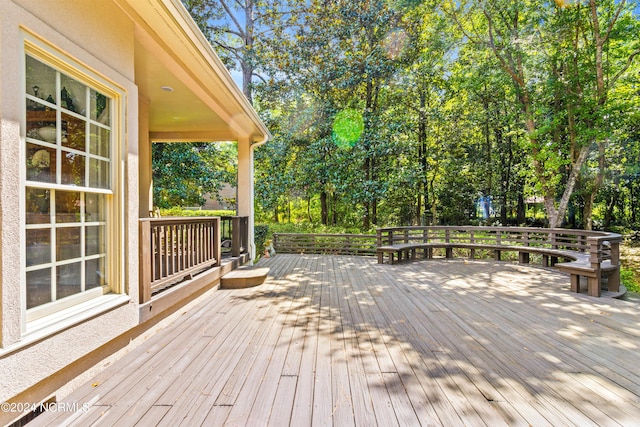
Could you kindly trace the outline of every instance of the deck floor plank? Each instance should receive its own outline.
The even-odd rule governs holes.
[[[250,361],[255,359],[255,343],[260,342],[259,335],[266,332],[263,327],[264,323],[260,321],[246,322],[245,318],[262,319],[268,317],[270,312],[277,309],[276,304],[265,304],[261,298],[247,298],[256,294],[257,290],[246,290],[239,293],[237,297],[246,301],[251,310],[239,310],[231,315],[228,323],[235,326],[239,332],[229,334],[230,340],[223,333],[216,336],[224,341],[222,343],[216,342],[212,345],[221,349],[221,356],[210,360],[211,369],[205,370],[210,376],[202,376],[197,384],[198,394],[194,395],[185,394],[183,403],[191,407],[175,406],[165,425],[170,426],[178,419],[183,426],[199,425],[206,420],[217,420],[225,414],[229,416],[234,406],[235,399],[229,395],[222,395],[225,391],[229,394],[229,386],[235,388],[240,380],[242,370],[248,370]],[[275,282],[262,287],[259,292],[263,296],[279,291]],[[286,272],[288,268],[282,270],[282,265],[273,273],[278,274]],[[294,260],[290,260],[285,264],[289,267]]]
[[[331,331],[332,337],[330,338],[331,358],[331,375],[332,395],[333,399],[332,404],[332,423],[346,427],[355,425],[352,392],[349,380],[349,367],[347,361],[348,360],[344,321],[345,317],[345,313],[342,309],[340,299],[344,284],[339,279],[337,260],[333,257],[329,281],[333,284],[329,288],[330,292],[329,308],[337,314],[331,317]]]
[[[512,318],[498,319],[505,333],[494,336],[491,343],[495,348],[507,351],[514,346],[514,340],[518,340],[522,349],[506,366],[526,384],[531,385],[531,379],[538,379],[546,373],[546,364],[540,362],[540,355],[554,350],[550,344],[549,335],[542,336],[531,331],[526,337],[518,334],[516,328],[509,328],[508,325],[518,324],[518,320],[526,322],[529,314],[519,313],[513,313]],[[585,402],[580,396],[590,390],[575,380],[574,382],[565,386],[569,394],[559,393],[558,388],[564,386],[556,383],[552,386],[546,387],[544,382],[538,383],[547,391],[542,396],[554,395],[571,397],[575,396],[576,404],[585,405],[584,412],[589,412],[595,420],[603,420],[610,423],[611,419],[602,413],[602,407]],[[569,372],[578,372],[588,367],[589,361],[598,352],[590,352],[579,354],[574,351],[565,361],[556,359],[557,364],[561,365],[562,369]],[[496,310],[503,316],[511,312],[503,302],[498,303],[492,301],[492,311],[474,309],[474,315],[496,320]],[[620,396],[618,400],[623,400],[622,394],[630,401],[633,395],[626,390],[609,383],[607,384],[601,383],[598,389],[609,394],[615,394]],[[595,364],[599,367],[601,363],[610,368],[616,363],[605,363],[609,358],[605,360],[601,359]],[[567,408],[563,403],[562,408],[558,408],[558,413],[571,413],[571,408]],[[578,424],[579,414],[574,411],[570,419]],[[548,316],[544,323],[551,324],[557,316]],[[603,332],[603,336],[610,336],[615,335],[615,331]],[[562,346],[562,341],[550,342],[558,348]],[[627,405],[626,408],[637,414],[636,410],[630,409],[631,405]],[[529,379],[521,373],[530,372]],[[534,390],[538,395],[542,391],[538,388]],[[546,402],[553,406],[554,400]],[[471,324],[466,324],[466,328],[472,328]]]
[[[321,288],[320,284],[322,275],[318,270],[320,267],[321,257],[312,257],[307,272],[307,274],[311,281],[310,285],[312,289],[311,297],[309,301],[308,311],[304,325],[305,334],[301,351],[298,378],[291,417],[291,425],[311,425],[313,416],[314,400],[316,358],[317,354],[318,346]]]
[[[460,319],[451,323],[454,328],[460,326],[458,330],[447,327],[438,339],[441,342],[447,342],[450,336],[464,336],[472,338],[489,334],[492,338],[490,342],[492,347],[491,351],[477,341],[472,345],[463,340],[455,342],[449,340],[449,345],[457,348],[469,361],[472,366],[495,366],[496,372],[485,371],[490,375],[486,378],[498,387],[500,383],[506,382],[507,387],[501,387],[499,394],[517,408],[518,412],[528,420],[537,420],[537,424],[548,422],[554,425],[582,425],[576,416],[568,418],[548,406],[544,406],[538,401],[536,396],[546,396],[546,394],[540,394],[540,390],[533,389],[526,378],[538,378],[541,372],[532,373],[531,377],[523,377],[522,373],[530,370],[531,363],[521,363],[530,353],[530,349],[521,350],[525,347],[517,345],[518,335],[514,331],[508,330],[501,333],[488,332],[488,325],[483,321],[481,316],[486,310],[476,302],[470,310],[461,305],[459,300],[455,302],[456,314]],[[474,322],[464,321],[469,318],[471,309],[476,319],[481,319]],[[492,353],[497,350],[502,357],[496,361]],[[504,341],[510,343],[510,350],[500,345]],[[588,417],[584,417],[583,421],[588,425],[592,422]],[[492,308],[490,313],[494,313],[496,302],[492,301]],[[557,392],[552,389],[546,389],[551,396]],[[531,348],[531,334],[528,334],[528,344]],[[500,325],[509,325],[510,322],[500,321]],[[519,377],[517,381],[512,381],[511,376]],[[494,393],[487,396],[495,399]],[[517,325],[519,319],[512,319]],[[541,418],[540,412],[544,412],[545,416]],[[467,368],[462,368],[468,372],[473,371]],[[512,353],[516,357],[508,357]],[[565,411],[569,409],[564,405]]]
[[[476,410],[487,425],[495,426],[504,425],[513,425],[513,419],[508,424],[505,420],[508,416],[499,415],[502,409],[491,404],[486,400],[489,393],[480,391],[484,400],[483,402],[475,389],[491,389],[491,385],[479,378],[471,379],[470,370],[473,375],[474,365],[466,363],[463,368],[450,369],[449,374],[454,373],[456,377],[468,377],[458,387]],[[412,322],[408,322],[407,318],[421,319],[424,315],[421,311],[416,312],[411,305],[406,305],[399,306],[393,298],[379,299],[378,303],[388,315],[387,322],[394,330],[394,336],[404,341],[414,342],[413,337],[423,337],[426,330],[420,331],[412,327]],[[447,337],[441,335],[440,342],[447,342]],[[391,287],[396,285],[387,279],[386,284]],[[441,363],[449,363],[450,361],[443,359],[441,351]],[[411,361],[407,360],[407,366],[416,366]],[[401,360],[397,355],[393,360]],[[395,317],[391,317],[391,313],[396,313]],[[469,393],[464,391],[468,389],[472,391]],[[422,295],[415,295],[417,299]],[[417,354],[412,357],[421,357]],[[451,312],[447,310],[445,314]],[[473,383],[473,387],[468,386]],[[429,328],[433,331],[434,327]]]
[[[338,307],[342,315],[342,331],[347,361],[347,368],[350,393],[355,424],[361,426],[371,426],[376,424],[375,412],[371,395],[368,385],[362,356],[360,351],[359,334],[356,328],[359,307],[356,297],[351,289],[347,272],[348,267],[339,262],[339,267],[336,271],[336,280],[338,293],[337,297]]]
[[[35,418],[29,425],[157,425],[176,426],[331,425],[335,426],[456,425],[633,425],[640,417],[640,373],[637,369],[637,350],[640,346],[640,316],[636,303],[569,293],[566,275],[554,270],[499,262],[430,259],[395,265],[378,265],[374,258],[281,254],[259,263],[271,269],[267,283],[254,288],[210,292],[170,324],[65,398],[62,402],[90,405],[87,413],[47,413]]]

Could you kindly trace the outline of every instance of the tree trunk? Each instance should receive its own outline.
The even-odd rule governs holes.
[[[251,82],[254,70],[253,68],[243,62],[242,65],[242,87],[243,93],[251,105],[253,104],[252,97],[252,91]]]
[[[607,204],[607,208],[605,214],[603,226],[605,230],[612,226],[611,225],[613,218],[613,214],[615,207],[618,202],[618,198],[619,192],[615,190],[612,193],[610,198]]]
[[[418,193],[418,207],[417,211],[418,215],[418,225],[428,225],[423,223],[423,214],[421,205],[422,197],[424,197],[424,210],[426,214],[428,199],[428,187],[427,170],[428,166],[427,159],[427,131],[426,96],[425,92],[421,90],[420,93],[420,103],[419,118],[418,133],[419,155],[419,159],[422,170],[421,169],[422,174],[421,178],[422,184],[422,194],[420,194],[420,187]]]
[[[241,64],[243,83],[242,81],[243,92],[250,104],[253,104],[252,95],[252,86],[251,88],[252,79],[255,69],[253,56],[255,19],[254,12],[254,2],[251,0],[244,3],[245,19],[244,44],[244,53],[242,57]]]
[[[364,195],[365,199],[363,203],[364,210],[363,223],[363,229],[367,231],[370,227],[370,203],[368,195]],[[370,160],[367,153],[364,163],[363,170],[365,177],[365,190],[368,190],[370,179]]]
[[[586,230],[593,230],[593,208],[595,196],[595,192],[591,192],[584,197],[583,218],[583,228]]]
[[[332,225],[334,225],[334,226],[338,224],[338,200],[336,194],[332,194],[331,198],[332,204]]]
[[[320,194],[321,208],[321,223],[324,225],[328,225],[328,221],[329,217],[328,210],[327,195],[326,191],[322,190]]]
[[[517,212],[517,221],[518,225],[521,225],[526,223],[526,209],[524,201],[524,197],[521,191],[518,193]]]

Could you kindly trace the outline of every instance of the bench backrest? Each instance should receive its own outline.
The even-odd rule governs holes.
[[[447,226],[409,226],[399,227],[378,228],[376,233],[378,246],[402,243],[428,243],[432,242],[451,243],[464,243],[509,246],[526,246],[575,251],[590,254],[590,261],[599,263],[605,260],[612,260],[612,263],[617,263],[619,258],[619,245],[622,239],[621,235],[613,233],[594,231],[567,229],[558,229],[527,227],[507,227]]]

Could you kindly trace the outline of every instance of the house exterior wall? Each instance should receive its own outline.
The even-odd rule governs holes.
[[[185,125],[177,134],[221,140],[239,139],[238,215],[250,217],[249,242],[253,242],[253,147],[268,140],[269,134],[222,65],[179,0],[0,0],[0,402],[38,403],[52,395],[61,386],[114,351],[170,313],[217,284],[220,275],[232,269],[238,261],[196,277],[197,286],[164,293],[157,299],[141,304],[139,297],[139,218],[147,218],[152,202],[151,140],[153,135],[154,106],[166,107],[172,101],[159,101],[158,82],[168,77],[201,106],[199,111],[189,104],[179,112],[205,113],[207,118],[215,117],[216,128],[202,133],[196,124]],[[36,150],[55,152],[61,165],[63,156],[73,154],[90,162],[106,155],[65,145],[73,121],[85,123],[80,129],[105,129],[112,134],[106,139],[118,149],[106,153],[115,186],[71,188],[62,179],[60,168],[52,172],[58,181],[44,181],[25,174],[27,159],[32,163]],[[102,286],[89,289],[89,299],[64,307],[65,299],[50,312],[49,300],[35,304],[35,309],[46,308],[34,316],[33,307],[26,311],[26,274],[49,269],[53,289],[60,283],[56,275],[62,265],[89,261],[102,257],[115,267],[94,267],[94,273],[110,272],[111,293],[102,296]],[[42,242],[53,247],[59,228],[80,228],[77,247],[93,241],[86,237],[88,227],[101,227],[107,223],[107,250],[85,257],[86,245],[79,257],[57,258],[58,248],[45,250],[45,261],[28,264],[26,243],[29,230],[49,230],[50,241],[31,239],[30,249]],[[57,103],[46,101],[30,92],[25,96],[25,44],[28,40],[32,63],[37,62],[55,74],[54,92],[61,90],[64,72],[84,85],[86,109],[78,113],[60,94]],[[49,219],[40,223],[28,222],[26,193],[49,192],[48,211],[38,208],[35,212]],[[78,193],[77,210],[61,211],[77,215],[58,227],[56,193]],[[95,213],[87,208],[87,194],[97,195],[101,189],[112,216],[106,220],[85,219]],[[106,124],[91,116],[98,107],[98,86],[104,88],[113,116]],[[48,140],[26,132],[25,122],[38,134],[51,120],[40,119],[55,111],[56,139]],[[101,138],[100,130],[90,130],[82,137],[86,148]],[[0,412],[0,426],[12,421],[17,415]],[[84,293],[88,279],[82,278],[71,284]],[[91,167],[85,168],[85,179],[91,184]],[[174,140],[161,131],[159,140]],[[84,264],[76,278],[90,269]],[[28,144],[36,147],[28,158]],[[159,75],[148,72],[163,67]]]
[[[14,398],[37,384],[45,384],[49,377],[138,324],[138,204],[138,92],[134,80],[134,23],[111,1],[82,1],[0,0],[0,133],[0,387],[0,403]],[[27,31],[122,90],[124,103],[120,157],[116,160],[121,166],[118,192],[121,220],[121,274],[114,278],[121,293],[90,309],[76,313],[62,322],[52,324],[34,334],[25,334],[20,279],[25,253],[22,229],[23,184],[20,179],[24,162],[23,141],[20,125],[24,111],[24,62],[23,35]],[[6,414],[0,414],[0,425],[6,421]]]

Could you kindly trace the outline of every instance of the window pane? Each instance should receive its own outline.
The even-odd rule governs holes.
[[[56,231],[56,257],[58,261],[77,258],[81,257],[81,229],[78,227],[73,227],[71,228],[58,228]]]
[[[106,220],[105,211],[105,204],[104,195],[97,194],[85,193],[85,213],[86,211],[85,221],[90,222],[100,222]]]
[[[81,270],[82,262],[75,263],[56,267],[56,300],[81,292]]]
[[[45,268],[45,269],[28,272],[26,273],[27,293],[26,291],[27,303],[27,309],[51,302],[51,268]]]
[[[105,278],[106,274],[104,264],[105,266],[104,258],[95,259],[86,261],[85,270],[86,270],[85,277],[85,289],[89,289],[105,285]]]
[[[90,90],[90,94],[91,110],[90,115],[90,119],[109,126],[110,124],[110,99],[104,95],[94,90]]]
[[[90,138],[90,153],[98,155],[104,157],[110,157],[110,131],[95,125],[91,125]]]
[[[95,188],[100,188],[107,189],[110,187],[109,182],[109,167],[111,163],[95,159],[90,159],[90,181],[89,186]]]
[[[41,224],[50,222],[50,191],[44,189],[26,188],[26,220],[27,224]]]
[[[51,229],[28,229],[26,232],[26,265],[29,266],[51,263]]]
[[[86,91],[87,87],[83,84],[66,75],[61,73],[61,88],[60,99],[62,108],[65,108],[70,111],[83,115],[86,113]]]
[[[85,156],[69,152],[61,151],[61,184],[67,185],[84,186],[85,184]]]
[[[27,179],[33,181],[55,183],[56,177],[56,149],[41,146],[36,144],[27,143],[27,154],[26,159],[27,165]]]
[[[80,222],[80,208],[81,204],[80,199],[80,193],[78,192],[57,191],[55,194],[56,198],[56,223]]]
[[[86,226],[85,247],[85,255],[87,256],[101,254],[105,253],[105,230],[104,226]]]
[[[27,110],[26,121],[27,125],[26,132],[26,136],[29,138],[35,139],[52,143],[56,142],[57,135],[56,130],[56,112],[38,103],[32,102],[34,104],[30,106],[42,110],[47,109],[47,111],[33,111]],[[31,101],[27,100],[28,108]]]
[[[61,117],[63,125],[61,142],[63,146],[75,149],[81,151],[85,151],[86,141],[86,121],[64,113],[62,113]]]
[[[29,56],[26,56],[26,85],[25,92],[55,104],[56,90],[56,71],[52,68]]]
[[[28,124],[27,137],[55,144],[57,140],[57,133],[56,126],[55,122],[51,123],[46,121],[41,121],[37,119],[32,119],[32,121]]]

